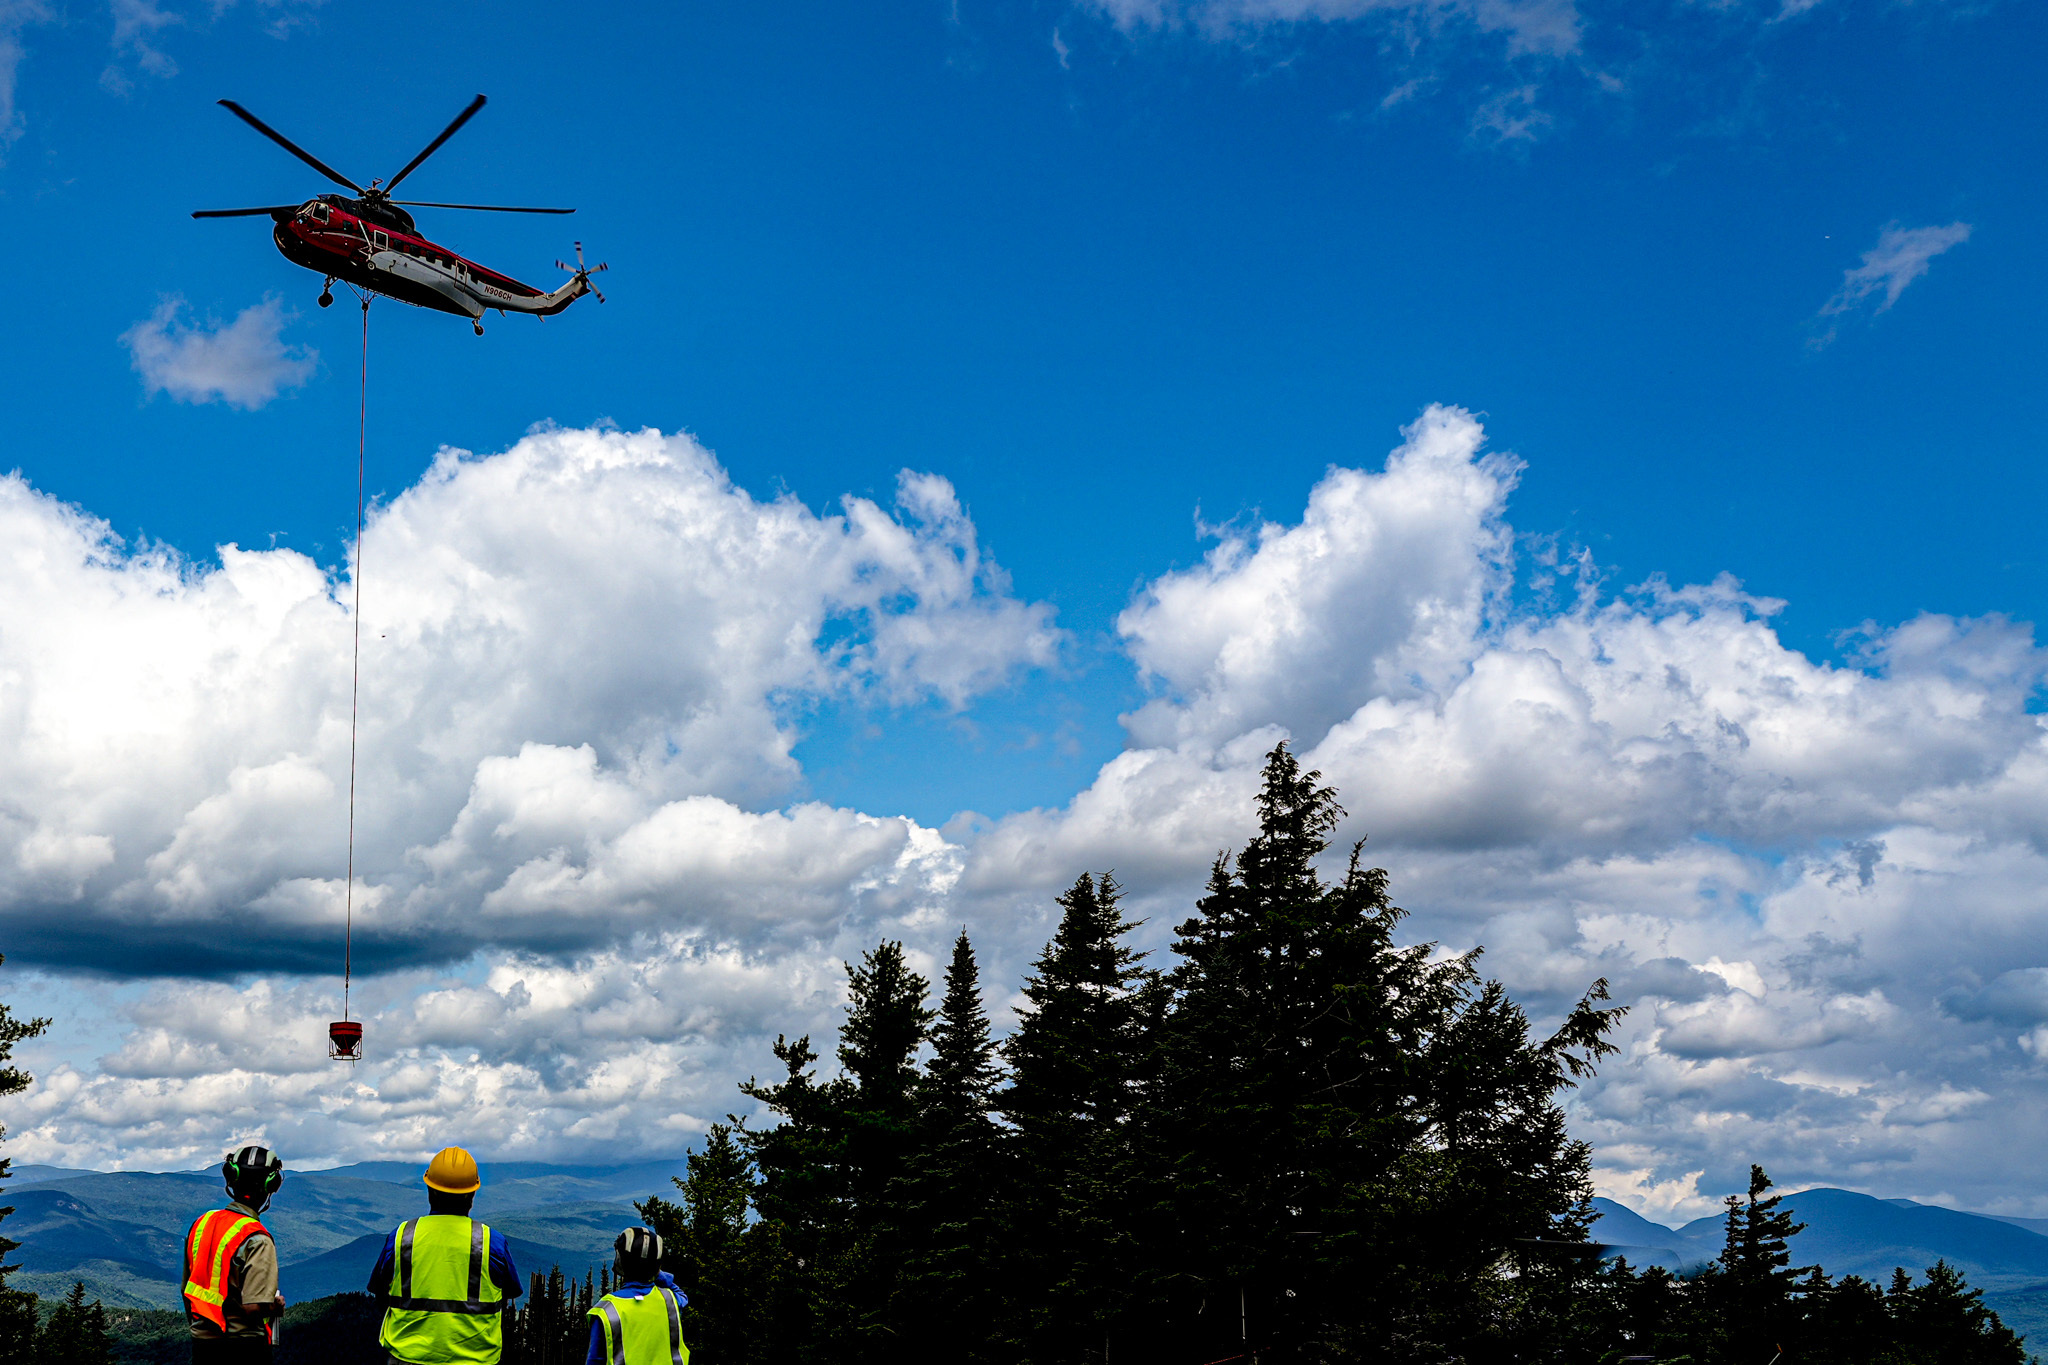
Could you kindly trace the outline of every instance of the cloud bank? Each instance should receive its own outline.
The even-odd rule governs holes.
[[[906,823],[807,805],[767,810],[798,787],[790,709],[837,696],[958,707],[1021,667],[1052,663],[1059,644],[1049,609],[1011,599],[944,479],[905,472],[893,514],[860,497],[821,517],[789,498],[755,501],[688,437],[584,431],[540,433],[486,460],[445,450],[421,483],[374,513],[366,529],[356,952],[367,964],[464,956],[479,946],[573,952],[678,915],[722,925],[750,944],[812,933],[853,881],[882,898],[925,859],[925,835]],[[0,483],[0,537],[17,549],[0,570],[0,628],[20,669],[0,705],[8,802],[0,811],[0,928],[14,957],[133,973],[327,966],[341,931],[340,845],[348,783],[350,591],[297,552],[223,548],[219,568],[195,566],[160,548],[124,549],[102,524],[13,480]]]
[[[188,1165],[245,1134],[329,1158],[412,1153],[467,1139],[501,1156],[673,1150],[729,1107],[775,1033],[828,1028],[840,1003],[839,961],[887,933],[928,968],[964,922],[1007,987],[1049,930],[1050,895],[1083,869],[1115,868],[1158,944],[1218,852],[1245,838],[1261,755],[1284,736],[1343,790],[1346,839],[1369,835],[1418,936],[1488,947],[1485,963],[1541,1014],[1603,974],[1632,1005],[1618,1056],[1574,1103],[1609,1190],[1678,1216],[1761,1160],[1776,1175],[2024,1212],[2048,1210],[2048,1189],[2007,1137],[2048,1095],[2048,738],[2031,706],[2048,662],[2023,624],[1930,616],[1866,631],[1842,664],[1788,650],[1770,625],[1778,605],[1728,580],[1603,592],[1596,565],[1535,557],[1507,519],[1519,461],[1491,452],[1469,413],[1431,408],[1379,469],[1330,469],[1297,519],[1223,532],[1201,563],[1144,584],[1118,622],[1151,699],[1125,717],[1128,745],[1066,804],[938,831],[895,815],[805,803],[792,748],[808,698],[956,708],[1057,658],[1050,611],[1013,597],[941,478],[905,475],[893,511],[850,498],[832,515],[750,497],[687,437],[551,430],[484,459],[453,452],[376,517],[367,536],[365,802],[357,946],[373,1061],[342,1077],[317,1052],[333,986],[279,970],[329,971],[339,938],[339,793],[346,766],[346,588],[290,552],[225,550],[217,570],[118,545],[89,517],[9,482],[0,503],[10,554],[0,565],[0,757],[12,803],[0,824],[0,930],[12,962],[65,973],[121,1027],[105,1056],[54,1059],[36,1090],[1,1109],[18,1158]],[[139,986],[92,986],[85,967],[136,973]]]
[[[120,337],[149,396],[167,392],[176,401],[197,404],[220,402],[248,410],[260,409],[286,391],[300,387],[313,375],[319,357],[311,348],[287,345],[280,334],[293,315],[273,296],[242,310],[230,323],[213,320],[196,325],[183,321],[184,299],[173,295],[162,300],[149,318],[137,323]]]

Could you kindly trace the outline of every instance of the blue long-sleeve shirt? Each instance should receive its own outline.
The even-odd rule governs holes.
[[[630,1282],[614,1288],[611,1292],[619,1298],[641,1299],[657,1285],[674,1292],[681,1306],[687,1306],[688,1299],[667,1271],[657,1271],[652,1282]],[[610,1365],[610,1359],[606,1353],[603,1329],[599,1321],[593,1318],[585,1365]]]
[[[523,1284],[513,1261],[505,1235],[492,1227],[489,1238],[489,1274],[492,1281],[502,1292],[506,1301],[516,1299],[523,1291]],[[383,1245],[367,1286],[368,1292],[381,1298],[389,1297],[396,1262],[398,1229],[394,1228]]]

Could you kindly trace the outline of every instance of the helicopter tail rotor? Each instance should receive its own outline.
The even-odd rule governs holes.
[[[595,266],[586,265],[581,242],[574,243],[576,262],[574,267],[559,259],[556,263],[558,269],[571,271],[573,278],[581,280],[585,287],[598,299],[601,304],[607,301],[604,295],[591,281],[591,275],[608,270],[608,263],[601,262]]]

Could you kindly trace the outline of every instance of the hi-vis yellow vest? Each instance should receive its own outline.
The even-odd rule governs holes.
[[[259,1220],[232,1210],[215,1210],[199,1216],[189,1231],[186,1252],[187,1277],[182,1292],[192,1312],[226,1331],[225,1303],[234,1255],[251,1235],[269,1235]],[[267,1322],[263,1325],[267,1337],[271,1328]]]
[[[682,1338],[679,1303],[674,1292],[658,1284],[637,1300],[613,1294],[602,1297],[588,1313],[601,1327],[608,1365],[687,1365],[690,1353]]]
[[[490,1228],[484,1223],[457,1215],[431,1215],[399,1225],[391,1282],[385,1291],[390,1301],[379,1335],[380,1344],[395,1358],[418,1365],[441,1365],[446,1362],[468,1365],[494,1365],[501,1359],[503,1292],[489,1277]]]

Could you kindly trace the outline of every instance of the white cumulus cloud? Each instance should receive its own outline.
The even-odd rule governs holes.
[[[1707,1211],[1678,1192],[1723,1188],[1755,1158],[1783,1177],[2040,1207],[2048,1192],[1998,1140],[2002,1114],[2048,1109],[2034,1054],[2031,967],[2048,961],[2048,731],[2027,706],[2048,662],[2023,625],[1928,616],[1871,633],[1848,663],[1823,664],[1785,646],[1770,625],[1778,605],[1729,581],[1600,595],[1590,574],[1565,606],[1512,606],[1516,569],[1505,511],[1518,463],[1485,453],[1477,421],[1444,407],[1425,414],[1380,471],[1330,470],[1298,523],[1227,532],[1201,566],[1155,580],[1123,616],[1127,644],[1160,695],[1128,718],[1134,743],[1066,806],[1005,820],[973,843],[961,886],[990,895],[1028,884],[1039,897],[1078,866],[1119,868],[1141,912],[1175,919],[1215,853],[1242,841],[1260,756],[1282,736],[1337,785],[1350,815],[1339,838],[1369,837],[1419,935],[1489,948],[1485,963],[1538,1008],[1558,1008],[1600,975],[1631,1005],[1620,1057],[1575,1100],[1579,1131],[1599,1143],[1610,1188],[1654,1191],[1659,1208]]]
[[[1543,1016],[1604,975],[1630,1009],[1615,1058],[1572,1101],[1575,1130],[1596,1144],[1602,1187],[1669,1218],[1703,1212],[1757,1160],[1788,1184],[1827,1182],[2021,1213],[2048,1213],[2048,1186],[2012,1133],[2048,1116],[2048,730],[2028,706],[2048,662],[2023,624],[1929,616],[1878,628],[1836,663],[1789,649],[1772,628],[1778,605],[1731,580],[1602,591],[1594,565],[1546,590],[1507,517],[1519,461],[1491,453],[1470,413],[1431,408],[1380,467],[1328,470],[1297,521],[1225,528],[1203,561],[1143,586],[1119,626],[1153,697],[1128,717],[1129,744],[1062,806],[945,827],[802,800],[792,717],[808,697],[956,706],[1058,649],[1046,609],[1013,599],[942,479],[906,476],[893,511],[851,499],[832,516],[747,496],[687,437],[546,431],[484,459],[451,452],[373,521],[366,542],[366,724],[356,1000],[372,1059],[345,1077],[318,1058],[339,935],[338,843],[346,744],[346,588],[290,552],[225,551],[215,570],[112,544],[102,526],[14,481],[0,488],[0,926],[14,967],[124,969],[142,980],[120,988],[64,976],[99,1053],[33,1044],[38,1087],[0,1107],[16,1157],[188,1166],[246,1135],[319,1157],[412,1155],[465,1138],[498,1154],[671,1153],[730,1107],[776,1033],[824,1032],[844,999],[840,962],[890,935],[931,975],[959,924],[974,933],[993,991],[1008,989],[1050,928],[1050,896],[1081,870],[1115,870],[1161,946],[1217,855],[1247,837],[1262,755],[1283,737],[1342,791],[1345,840],[1368,835],[1417,937],[1488,948],[1482,963]]]
[[[944,479],[905,472],[893,514],[860,497],[821,517],[792,499],[754,500],[688,437],[557,430],[485,459],[447,450],[420,483],[374,513],[365,534],[357,920],[359,961],[466,954],[485,943],[569,951],[684,916],[738,942],[809,933],[863,899],[893,903],[946,872],[928,834],[907,822],[801,804],[776,810],[799,786],[790,708],[826,699],[958,706],[1019,668],[1052,663],[1060,642],[1048,608],[1012,599]],[[130,972],[223,970],[331,956],[342,908],[341,843],[348,783],[351,590],[293,551],[222,548],[219,567],[195,565],[159,548],[125,549],[102,524],[15,479],[0,482],[0,666],[0,774],[0,923],[16,961],[41,956]]]
[[[292,316],[274,296],[242,310],[232,321],[192,324],[183,319],[185,300],[174,296],[163,299],[148,319],[138,322],[120,337],[148,394],[167,393],[177,401],[197,404],[216,402],[251,410],[263,407],[285,391],[302,386],[313,374],[318,357],[311,348],[286,344],[280,335]]]

